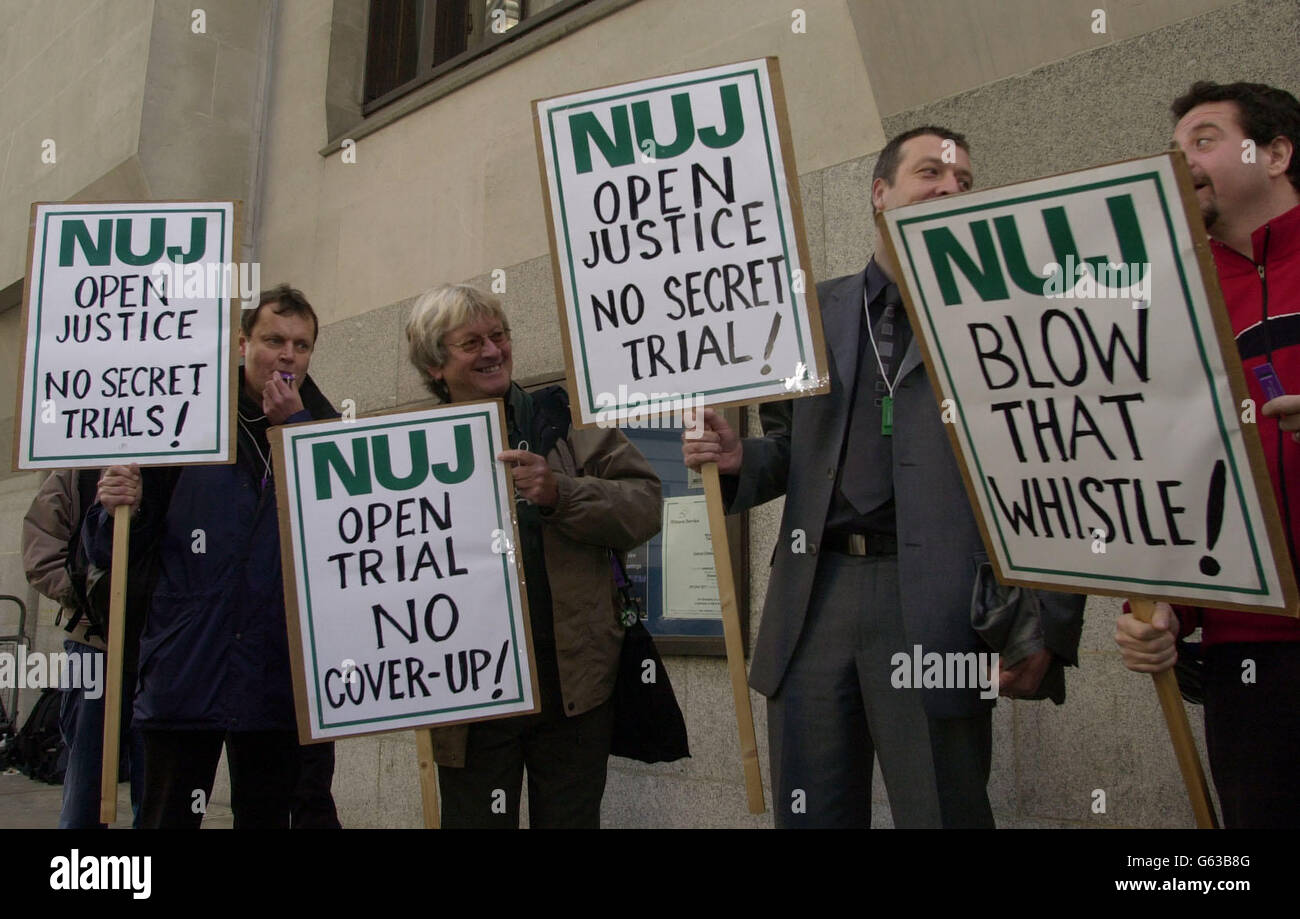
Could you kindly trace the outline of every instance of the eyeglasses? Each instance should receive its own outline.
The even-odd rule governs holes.
[[[445,342],[448,347],[456,348],[468,355],[476,355],[482,351],[486,341],[490,341],[499,348],[511,338],[510,330],[506,328],[494,331],[486,337],[475,335],[457,343]]]

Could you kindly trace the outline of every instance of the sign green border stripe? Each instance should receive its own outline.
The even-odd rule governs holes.
[[[1004,555],[1012,571],[1163,586],[1184,587],[1199,590],[1240,593],[1248,595],[1267,595],[1268,587],[1251,518],[1248,512],[1241,478],[1226,426],[1217,400],[1211,398],[1221,441],[1226,452],[1260,584],[1258,588],[1229,586],[1167,580],[1154,580],[1042,568],[1033,568],[1016,564],[1008,547],[1002,524],[989,491],[988,479],[977,451],[971,451]],[[1140,182],[1152,182],[1159,201],[1172,250],[1178,254],[1179,248],[1161,175],[1158,170],[1058,189],[895,221],[913,277],[920,277],[910,241],[902,229],[907,226],[1056,197]],[[935,327],[932,308],[923,291],[918,288],[917,296],[925,310],[927,323],[961,420],[968,444],[974,444],[948,361]],[[1201,363],[1213,394],[1216,388],[1203,337],[1194,309],[1190,288],[1181,259],[1177,259],[1176,264]]]
[[[518,693],[516,697],[496,699],[472,705],[433,709],[378,717],[326,723],[323,701],[323,688],[315,685],[317,728],[321,730],[335,730],[352,726],[389,722],[447,713],[499,707],[522,701],[524,697],[520,659],[521,649],[515,624],[516,616],[510,584],[508,558],[503,552],[501,557],[507,604],[507,620],[510,631]],[[304,430],[300,433],[290,433],[286,441],[293,468],[295,506],[303,585],[305,598],[313,676],[318,673],[320,663],[316,643],[314,618],[304,521],[298,444],[315,439],[336,437],[342,432],[335,430],[327,432]],[[494,462],[496,453],[493,412],[482,410],[434,418],[413,419],[396,423],[380,423],[350,427],[348,435],[380,430],[391,431],[410,426],[449,422],[464,419],[485,419],[489,450]],[[502,515],[502,498],[495,471],[492,478],[498,526],[511,519]]]

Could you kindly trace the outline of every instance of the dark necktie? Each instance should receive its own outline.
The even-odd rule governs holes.
[[[897,370],[910,339],[910,333],[897,285],[889,284],[883,293],[883,306],[873,329],[863,320],[851,415],[840,477],[840,492],[860,514],[866,514],[882,505],[892,497],[892,461],[893,401],[890,392]]]

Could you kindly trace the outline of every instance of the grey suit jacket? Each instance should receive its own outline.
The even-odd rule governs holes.
[[[829,394],[764,404],[760,411],[765,436],[745,439],[741,472],[723,479],[729,513],[741,512],[785,494],[786,500],[749,681],[763,695],[776,695],[795,651],[809,605],[822,536],[836,481],[839,455],[848,420],[866,278],[866,271],[818,284],[831,381]],[[902,614],[908,653],[919,644],[925,653],[988,651],[971,626],[971,595],[979,565],[987,558],[918,345],[914,336],[900,364],[894,399],[893,472]],[[1075,665],[1084,597],[1074,596],[1065,604],[1054,604],[1055,620],[1042,622],[1046,647]],[[968,717],[991,707],[995,700],[980,699],[978,689],[927,689],[923,697],[931,717]],[[803,531],[804,552],[796,553],[798,531]]]

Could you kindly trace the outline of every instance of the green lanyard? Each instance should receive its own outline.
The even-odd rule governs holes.
[[[881,401],[881,433],[885,436],[892,436],[893,430],[893,394],[901,372],[901,362],[892,382],[886,377],[883,363],[880,357],[872,329],[872,323],[864,292],[864,309],[866,313],[868,333],[881,377],[887,387],[888,393]]]

